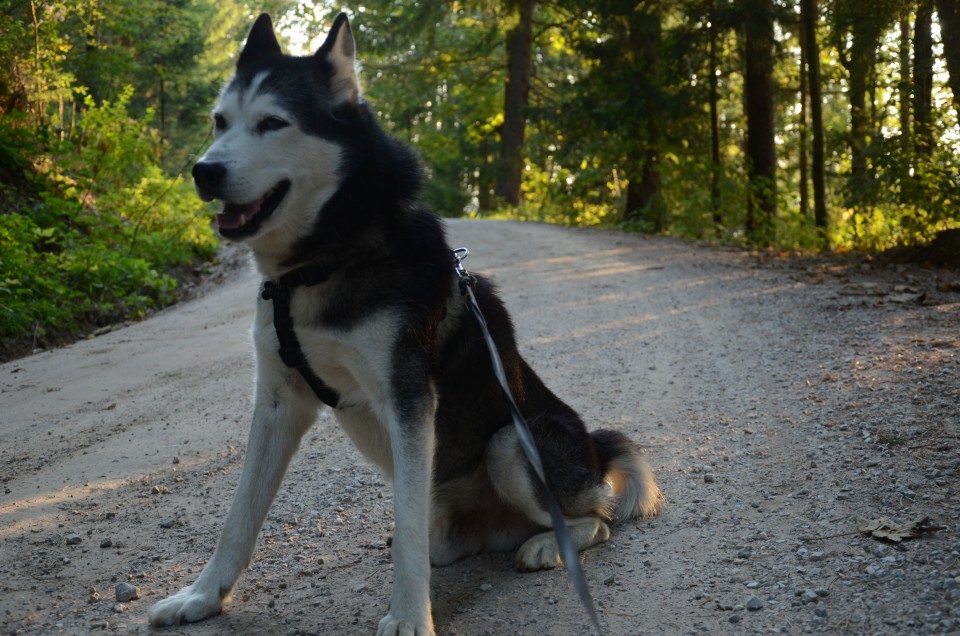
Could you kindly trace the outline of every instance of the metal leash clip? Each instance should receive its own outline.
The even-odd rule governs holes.
[[[469,274],[463,265],[463,261],[471,254],[466,247],[460,247],[453,250],[453,255],[456,262],[455,269],[456,274],[459,280],[461,295],[465,296],[467,293],[467,287],[472,287],[476,281],[475,277]]]

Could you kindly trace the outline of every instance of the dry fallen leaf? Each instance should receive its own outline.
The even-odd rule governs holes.
[[[886,540],[898,543],[905,539],[914,538],[926,533],[930,533],[943,529],[943,527],[934,525],[928,516],[920,520],[904,522],[899,524],[888,519],[883,518],[877,519],[871,519],[857,518],[858,531],[882,540]]]

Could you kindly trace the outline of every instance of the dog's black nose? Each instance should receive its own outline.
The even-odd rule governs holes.
[[[227,172],[226,167],[220,163],[197,163],[193,166],[192,173],[198,193],[203,200],[208,201],[212,200],[220,196]]]

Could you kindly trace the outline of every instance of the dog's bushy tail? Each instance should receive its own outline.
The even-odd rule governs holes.
[[[609,430],[600,430],[590,433],[604,472],[604,478],[611,490],[613,498],[611,516],[613,521],[622,521],[639,517],[648,518],[658,514],[663,498],[651,468],[643,456],[640,447],[620,432]]]

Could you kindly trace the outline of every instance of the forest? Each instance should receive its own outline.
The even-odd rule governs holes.
[[[930,242],[938,233],[960,227],[960,126],[960,0],[589,0],[367,1],[351,7],[283,0],[6,0],[0,25],[0,360],[67,341],[118,321],[137,319],[175,300],[183,274],[217,258],[211,210],[194,196],[188,169],[210,139],[210,108],[232,69],[248,28],[261,10],[272,14],[289,51],[305,55],[318,45],[337,12],[347,10],[357,38],[364,95],[386,129],[417,148],[429,176],[422,196],[440,215],[526,219],[579,226],[598,226],[778,250],[875,251]]]

